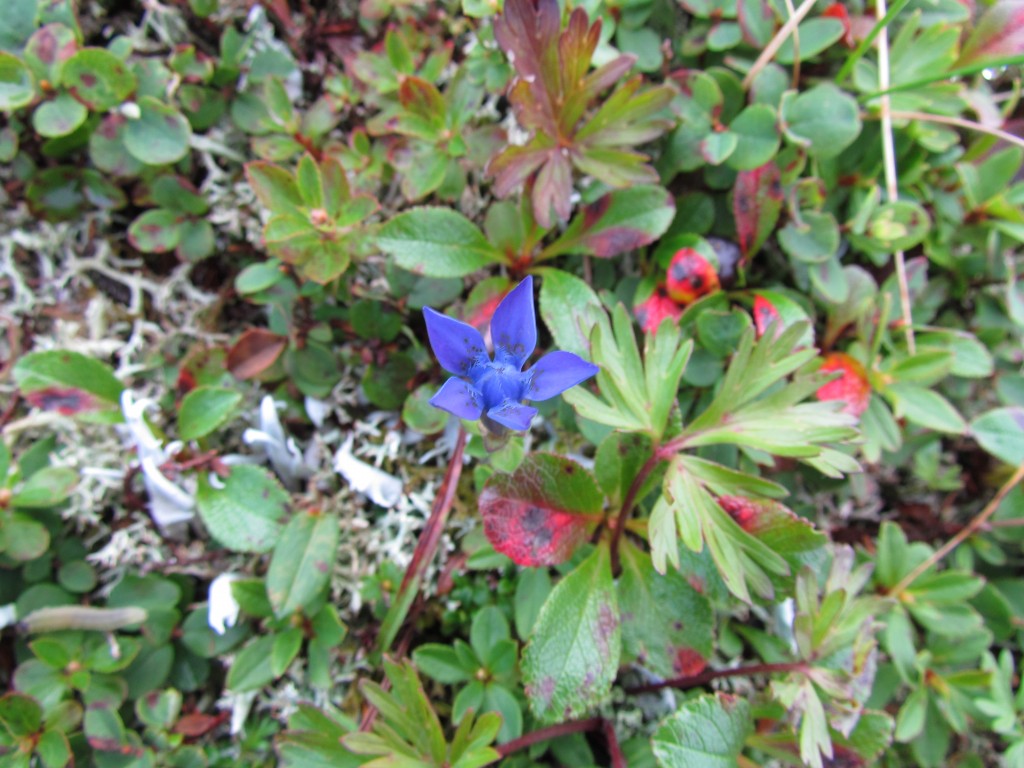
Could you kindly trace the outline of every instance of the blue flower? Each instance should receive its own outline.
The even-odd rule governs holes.
[[[547,400],[593,376],[599,371],[598,367],[569,352],[557,351],[547,354],[528,370],[523,370],[524,365],[535,349],[537,337],[532,277],[527,277],[505,297],[495,311],[491,323],[491,334],[494,351],[493,358],[488,354],[483,337],[474,327],[425,307],[424,313],[431,346],[442,367],[453,375],[429,401],[432,405],[467,420],[481,419],[491,431],[501,432],[501,427],[519,431],[526,430],[537,410],[523,402]]]

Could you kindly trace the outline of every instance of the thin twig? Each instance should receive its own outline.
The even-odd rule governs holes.
[[[533,731],[499,746],[496,748],[499,754],[504,757],[539,743],[574,733],[581,733],[595,731],[602,728],[603,718],[597,717],[560,723]]]
[[[887,196],[890,203],[898,201],[898,180],[895,155],[890,97],[886,94],[880,99],[882,146]],[[916,349],[905,257],[902,250],[896,250],[894,254],[904,328],[909,353],[914,354]],[[878,65],[880,90],[884,92],[889,89],[890,83],[888,28],[883,25],[878,36]],[[876,0],[876,13],[880,23],[886,15],[886,0]]]
[[[793,62],[792,85],[793,89],[798,89],[799,85],[801,68],[799,48],[799,28],[795,27],[792,34],[793,44]],[[791,0],[785,0],[785,5],[790,18],[795,14],[795,9]]]
[[[622,534],[628,517],[635,505],[639,500],[638,495],[650,475],[659,463],[663,460],[661,451],[656,448],[637,474],[628,489],[617,516],[610,540],[611,566],[613,576],[618,576],[621,568],[619,551]]]
[[[744,90],[748,90],[756,77],[773,58],[788,37],[792,34],[799,24],[815,5],[816,0],[805,0],[780,29],[759,56],[745,77],[742,84]]]
[[[1024,478],[1024,463],[1022,463],[986,506],[960,531],[941,547],[909,573],[889,591],[890,595],[899,596],[921,575],[936,564],[960,544],[981,528],[998,508],[1004,499]]]
[[[916,111],[891,110],[890,115],[894,119],[919,120],[957,127],[993,136],[1003,141],[1019,146],[1024,147],[1024,138],[1000,129],[986,126],[978,122],[959,117],[938,115]]]
[[[659,691],[665,688],[674,688],[680,690],[686,690],[704,686],[717,679],[742,676],[778,673],[805,672],[810,667],[806,661],[779,663],[765,663],[718,670],[708,670],[696,675],[686,676],[669,679],[664,681],[627,688],[625,692],[632,695]]]

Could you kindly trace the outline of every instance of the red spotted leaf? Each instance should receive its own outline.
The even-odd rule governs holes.
[[[758,251],[775,227],[782,209],[783,194],[780,170],[771,162],[750,171],[742,171],[738,173],[733,195],[733,209],[736,225],[737,237],[745,259],[749,258]]]
[[[776,337],[783,329],[779,311],[771,301],[762,295],[758,294],[755,298],[753,306],[753,314],[757,335],[760,339],[765,333],[774,322],[775,326],[774,336]]]
[[[714,265],[694,248],[682,248],[674,254],[667,270],[666,290],[670,298],[684,306],[692,303],[702,297],[720,290],[720,281]]]
[[[31,404],[43,410],[55,412],[67,416],[94,409],[97,404],[96,398],[88,393],[78,389],[63,387],[51,387],[25,393],[24,397]]]
[[[647,299],[634,307],[634,313],[641,328],[646,333],[654,333],[665,318],[669,317],[676,321],[681,317],[682,308],[666,295],[662,284]]]
[[[693,676],[703,670],[713,650],[714,615],[709,598],[693,586],[681,570],[669,569],[663,576],[655,572],[649,555],[626,541],[621,550],[622,573],[617,587],[622,614],[623,660],[632,660],[661,677]]]
[[[527,457],[513,474],[496,474],[489,479],[479,499],[479,508],[484,524],[484,532],[494,548],[520,565],[532,566],[553,565],[564,562],[587,537],[588,529],[600,514],[603,498],[592,476],[580,465],[566,458],[550,454],[534,454]]]
[[[802,518],[780,502],[767,499],[755,499],[742,496],[726,495],[718,498],[718,503],[740,527],[760,540],[776,552],[784,556],[797,554],[816,549],[824,545],[826,540],[824,535],[815,529],[809,521]]]

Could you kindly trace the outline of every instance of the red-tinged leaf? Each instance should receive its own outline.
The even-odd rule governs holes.
[[[774,229],[782,209],[783,194],[780,171],[774,163],[770,162],[756,169],[738,173],[733,195],[733,209],[740,248],[747,260],[757,252]]]
[[[827,355],[819,371],[821,373],[829,373],[840,371],[842,375],[819,388],[816,394],[819,401],[840,401],[844,403],[842,411],[858,417],[867,409],[871,394],[871,389],[864,366],[858,361],[846,353],[837,352]]]
[[[558,41],[558,46],[560,62],[559,71],[561,78],[561,93],[570,93],[578,87],[578,83],[583,79],[590,67],[591,59],[599,41],[601,28],[601,19],[596,20],[593,25],[588,26],[588,18],[585,10],[577,7],[571,15],[566,29]]]
[[[536,148],[517,146],[509,146],[491,161],[486,171],[495,178],[493,190],[496,196],[505,197],[525,183],[547,160],[552,152],[558,151],[554,148]]]
[[[539,169],[532,193],[533,212],[537,223],[546,229],[551,228],[553,224],[551,213],[553,208],[557,218],[562,221],[567,221],[571,213],[572,175],[572,167],[566,152],[557,150],[549,152],[547,162]]]
[[[996,4],[984,13],[965,43],[956,66],[960,67],[1024,53],[1024,0],[999,0]]]
[[[200,713],[191,713],[182,716],[174,726],[173,732],[180,734],[188,738],[197,738],[202,736],[209,732],[224,722],[224,717],[208,715]]]
[[[43,410],[56,412],[66,416],[72,415],[93,409],[97,406],[97,399],[88,393],[78,389],[61,387],[50,387],[23,394],[24,398],[33,405]]]
[[[644,185],[610,192],[579,212],[561,236],[544,251],[544,258],[566,253],[591,255],[601,258],[609,258],[653,243],[667,230],[675,214],[675,201],[666,189],[652,185]]]
[[[762,48],[768,44],[778,25],[776,15],[770,3],[765,0],[740,0],[737,5],[737,18],[744,41],[756,48]]]
[[[548,131],[553,135],[557,129],[557,117],[554,111],[554,99],[559,96],[559,82],[558,39],[561,26],[561,14],[557,0],[538,0],[535,5],[533,0],[507,0],[502,14],[494,23],[494,36],[499,46],[504,50],[519,77],[508,94],[516,110],[517,118],[524,127]]]
[[[257,377],[273,365],[287,346],[287,338],[260,328],[250,328],[243,333],[227,353],[227,368],[236,379],[245,380]]]
[[[442,95],[434,85],[418,77],[410,75],[402,78],[399,88],[399,100],[403,107],[427,119],[438,119],[444,114],[445,106]]]
[[[682,314],[683,309],[664,293],[664,285],[657,288],[648,299],[634,307],[634,313],[641,328],[646,333],[654,333],[666,317],[678,321]]]
[[[479,498],[479,508],[484,524],[484,531],[495,550],[510,557],[517,564],[529,566],[554,565],[566,561],[579,544],[586,539],[589,526],[600,515],[603,497],[593,478],[583,467],[564,457],[541,453],[528,456],[513,474],[496,474],[490,478]]]

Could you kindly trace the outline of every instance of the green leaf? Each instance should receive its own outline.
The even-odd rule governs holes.
[[[256,638],[241,649],[235,657],[226,679],[226,687],[236,693],[259,689],[271,682],[274,678],[272,666],[269,662],[277,639],[275,634],[267,634]]]
[[[540,722],[556,722],[581,716],[606,698],[619,666],[621,647],[620,615],[611,571],[609,550],[605,547],[599,547],[556,586],[543,606],[523,655],[523,678],[531,708]]]
[[[590,337],[593,327],[605,315],[600,299],[586,282],[562,270],[545,268],[538,271],[543,277],[540,291],[539,304],[541,316],[552,335],[558,348],[586,358],[590,358]]]
[[[389,220],[381,229],[377,238],[377,246],[393,257],[399,266],[417,274],[433,277],[462,277],[490,264],[503,262],[503,256],[487,240],[477,226],[459,212],[446,208],[419,207],[402,213]]]
[[[427,676],[441,683],[449,685],[468,682],[477,669],[466,668],[456,651],[451,646],[429,643],[420,646],[413,651],[412,655],[413,661],[418,669]]]
[[[703,669],[713,650],[714,615],[708,598],[696,590],[680,572],[673,570],[661,576],[654,570],[650,556],[627,541],[621,548],[623,570],[618,585],[619,604],[623,607],[622,637],[624,661],[634,660],[664,679],[696,674]]]
[[[231,467],[231,475],[222,480],[223,487],[215,488],[204,475],[200,477],[196,497],[198,511],[211,535],[222,545],[239,552],[266,552],[273,548],[284,526],[290,496],[267,471],[259,467],[244,464]]]
[[[752,729],[750,706],[746,701],[728,694],[718,693],[714,695],[705,694],[684,702],[677,712],[665,719],[651,738],[655,757],[660,768],[735,768],[746,738]]]
[[[328,584],[333,567],[340,533],[338,520],[334,515],[306,512],[295,515],[287,525],[274,549],[267,577],[267,592],[276,616],[282,618],[305,607],[315,599]]]
[[[38,0],[15,0],[5,5],[4,13],[0,15],[0,50],[18,52],[37,26]]]
[[[840,236],[837,223],[832,213],[818,213],[811,211],[801,211],[801,223],[790,222],[778,232],[779,243],[783,250],[795,259],[801,262],[814,264],[826,262],[837,254],[840,243]]]
[[[183,214],[161,208],[157,208],[145,212],[138,217],[129,225],[128,232],[129,241],[134,248],[147,253],[164,253],[172,250],[178,246],[182,231],[180,226],[187,220]]]
[[[564,562],[585,539],[590,524],[598,519],[603,503],[603,497],[589,472],[572,460],[551,454],[535,453],[527,456],[513,474],[495,473],[487,482],[478,502],[486,536],[494,548],[520,565],[552,565]]]
[[[298,654],[304,638],[303,630],[298,627],[292,627],[276,635],[270,658],[270,664],[272,673],[275,678],[281,675],[287,670]]]
[[[784,132],[790,141],[806,148],[811,155],[820,158],[830,158],[838,155],[857,138],[861,131],[860,109],[855,99],[830,83],[821,83],[799,94],[795,91],[787,91],[783,96],[780,111],[781,120]]]
[[[30,70],[20,59],[9,53],[0,52],[0,111],[10,112],[30,104],[35,96],[35,85],[33,76]]]
[[[78,129],[85,121],[88,115],[86,107],[66,93],[62,93],[50,101],[44,102],[34,112],[32,118],[33,126],[37,133],[44,137],[51,138],[66,136]]]
[[[1024,463],[1024,408],[1016,406],[990,410],[975,419],[970,426],[971,433],[983,449],[1002,461],[1014,467]]]
[[[754,104],[745,108],[729,125],[729,132],[737,136],[738,142],[734,151],[726,160],[726,166],[739,171],[753,171],[771,161],[778,151],[780,144],[780,137],[777,125],[777,116],[773,107],[763,104]]]
[[[20,390],[25,394],[39,391],[69,388],[88,393],[110,403],[118,403],[124,387],[108,366],[94,358],[68,350],[52,350],[30,353],[20,358],[14,366],[13,377]]]
[[[196,387],[184,397],[178,415],[179,436],[184,440],[193,440],[206,436],[227,422],[243,399],[241,393],[230,389],[215,387]]]
[[[42,724],[42,710],[38,703],[31,697],[18,693],[10,692],[0,698],[0,722],[15,739],[28,736],[38,731]]]
[[[645,246],[657,240],[668,228],[675,214],[675,203],[670,193],[661,187],[652,185],[639,185],[610,192],[584,208],[575,216],[561,236],[543,251],[538,260],[546,259],[568,253],[608,258]]]
[[[800,61],[808,61],[837,42],[844,35],[844,24],[840,19],[819,17],[805,20],[799,26],[797,32],[787,37],[777,52],[775,58],[779,63],[788,65],[793,63],[798,52]],[[794,44],[794,39],[799,35],[799,50]]]
[[[124,135],[124,144],[129,153],[138,160],[148,165],[162,165],[178,162],[188,154],[192,134],[191,127],[187,120],[177,109],[150,96],[143,96],[138,101],[140,117],[127,123]]]
[[[78,481],[78,472],[73,469],[65,467],[45,467],[32,475],[14,495],[11,499],[11,506],[25,508],[48,508],[65,501]]]
[[[932,390],[910,384],[893,384],[884,391],[885,396],[889,399],[898,418],[903,417],[916,425],[941,432],[956,434],[963,434],[967,427],[962,417],[947,399]]]
[[[78,100],[95,112],[105,112],[119,105],[129,97],[136,88],[136,78],[122,60],[106,49],[93,47],[87,47],[78,51],[65,63],[62,73],[62,84]]]

